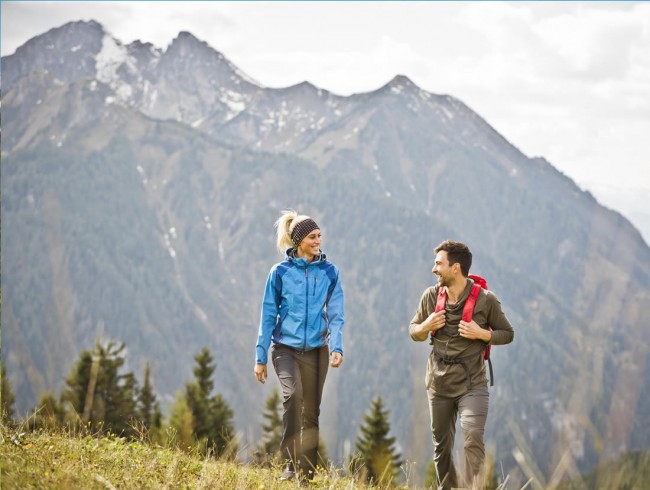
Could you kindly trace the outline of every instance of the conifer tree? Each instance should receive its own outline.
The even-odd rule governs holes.
[[[178,392],[170,414],[169,425],[174,430],[174,444],[184,450],[189,449],[193,443],[194,435],[194,421],[193,416],[184,394],[181,392]]]
[[[149,363],[146,363],[145,368],[144,381],[138,397],[138,417],[147,432],[150,439],[155,440],[157,439],[162,426],[162,416],[159,403],[156,398],[151,382],[150,369]]]
[[[139,418],[147,430],[150,429],[154,409],[156,402],[156,397],[151,386],[150,375],[150,368],[149,363],[146,363],[145,368],[143,384],[138,397],[138,414]]]
[[[14,410],[15,396],[10,382],[7,376],[4,361],[0,362],[0,405],[1,419],[3,423],[8,424],[12,422],[14,414]]]
[[[202,438],[207,437],[210,431],[211,423],[209,413],[210,397],[214,384],[212,380],[212,376],[216,368],[213,362],[213,357],[207,348],[203,348],[194,358],[197,363],[193,369],[194,379],[192,382],[186,384],[186,397],[188,405],[194,417],[194,432],[198,440]]]
[[[216,393],[210,400],[211,420],[212,424],[208,439],[211,447],[213,447],[217,456],[223,456],[234,457],[237,450],[235,442],[235,432],[233,420],[234,413],[230,406],[220,393]]]
[[[212,450],[216,456],[221,456],[228,447],[232,448],[234,438],[233,411],[220,393],[210,397],[214,384],[212,377],[216,369],[212,355],[207,348],[203,348],[195,357],[196,366],[192,369],[195,377],[192,382],[186,384],[186,400],[193,417],[195,437],[204,452]]]
[[[125,363],[124,353],[125,343],[117,345],[110,340],[105,346],[97,342],[94,351],[83,350],[67,381],[61,396],[62,401],[69,403],[69,407],[74,413],[76,420],[85,425],[88,422],[96,429],[121,435],[134,436],[133,421],[136,415],[136,403],[137,385],[135,377],[132,372],[122,373],[120,372]]]
[[[36,430],[42,428],[50,430],[60,426],[63,422],[64,418],[64,412],[62,404],[56,399],[53,393],[48,391],[42,394],[37,405],[31,412],[32,413],[27,420],[28,427],[32,430]]]
[[[264,420],[261,424],[263,434],[255,454],[256,462],[263,464],[267,464],[280,456],[280,445],[282,438],[283,429],[281,408],[282,404],[278,389],[274,388],[265,402],[264,410],[262,414]]]
[[[401,457],[394,445],[396,441],[395,437],[389,437],[390,427],[388,419],[388,410],[384,410],[382,400],[379,395],[372,403],[369,411],[364,417],[364,422],[360,427],[360,434],[356,440],[355,451],[351,466],[354,472],[371,484],[390,485],[397,476],[399,468],[402,463]]]
[[[62,403],[69,405],[66,408],[75,415],[77,419],[81,419],[84,410],[86,398],[90,385],[91,371],[95,372],[95,379],[98,369],[99,359],[93,360],[93,353],[85,348],[81,353],[72,371],[66,380],[66,385],[61,394]],[[93,362],[95,362],[97,368],[92,370]],[[92,390],[94,397],[94,388]]]

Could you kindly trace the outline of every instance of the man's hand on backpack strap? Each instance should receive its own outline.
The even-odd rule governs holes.
[[[423,329],[429,331],[434,332],[440,329],[445,326],[446,321],[445,310],[441,310],[441,311],[430,314],[427,318],[421,325]]]
[[[424,320],[420,323],[411,323],[410,330],[412,338],[418,341],[425,341],[429,336],[430,332],[434,332],[445,326],[446,321],[445,314],[445,310],[440,310],[442,311],[432,313]]]
[[[481,340],[487,343],[489,343],[491,339],[491,332],[482,328],[473,320],[470,322],[466,322],[461,320],[459,324],[459,332],[460,336],[472,340]]]

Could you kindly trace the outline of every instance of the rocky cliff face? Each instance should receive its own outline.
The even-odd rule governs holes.
[[[429,426],[423,379],[428,346],[410,341],[406,328],[423,290],[431,283],[432,248],[447,237],[466,241],[475,253],[473,272],[484,275],[501,300],[517,332],[513,345],[492,349],[497,379],[493,390],[488,437],[506,467],[515,466],[512,450],[520,450],[549,472],[568,448],[582,468],[626,448],[650,447],[650,420],[642,408],[650,402],[647,368],[649,323],[641,313],[650,298],[650,251],[628,220],[603,207],[543,159],[529,159],[457,98],[427,93],[400,75],[375,92],[342,98],[306,83],[283,89],[267,89],[247,77],[224,56],[191,35],[183,32],[164,50],[138,42],[124,46],[95,22],[78,22],[44,33],[2,60],[2,236],[3,350],[21,410],[33,405],[42,390],[59,389],[79,350],[91,346],[98,332],[127,343],[130,366],[139,376],[146,360],[151,362],[156,390],[168,400],[191,376],[192,356],[206,345],[217,355],[217,387],[235,408],[238,429],[248,435],[256,432],[262,400],[267,395],[251,374],[263,284],[271,264],[281,259],[275,254],[272,223],[283,208],[294,207],[322,223],[328,257],[340,267],[346,295],[345,367],[329,374],[322,417],[332,455],[342,457],[346,439],[352,441],[364,411],[377,392],[384,398],[405,457],[422,465],[430,457]]]

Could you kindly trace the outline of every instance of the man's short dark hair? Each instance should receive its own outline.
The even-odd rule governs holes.
[[[459,263],[463,276],[467,277],[472,264],[472,254],[468,246],[460,242],[449,240],[445,240],[435,248],[435,253],[442,251],[447,252],[447,255],[450,266],[455,263]]]

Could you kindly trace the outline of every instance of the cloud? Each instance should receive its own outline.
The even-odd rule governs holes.
[[[556,55],[554,66],[564,68],[559,74],[564,77],[579,77],[592,80],[619,79],[624,78],[633,65],[633,52],[645,46],[647,56],[648,38],[648,6],[639,5],[632,12],[614,9],[586,10],[580,6],[573,11],[551,18],[543,19],[534,25],[533,29],[546,47]]]
[[[279,87],[298,83],[305,80],[340,95],[346,95],[373,90],[382,86],[397,74],[419,75],[424,77],[427,60],[407,43],[400,42],[389,36],[382,36],[370,51],[352,50],[321,50],[317,52],[300,49],[289,52],[283,51],[256,53],[238,57],[242,66],[254,66],[258,70],[247,73],[255,78],[263,80],[270,86]]]

